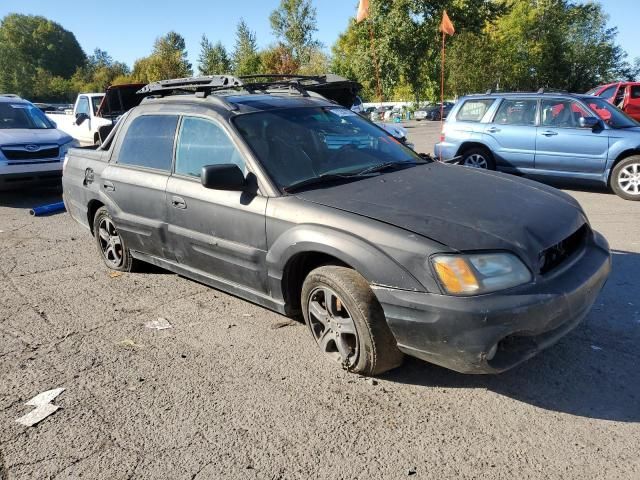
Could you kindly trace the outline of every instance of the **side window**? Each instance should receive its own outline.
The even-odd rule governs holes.
[[[87,115],[90,115],[90,111],[89,102],[88,98],[85,96],[83,96],[79,98],[78,103],[76,110],[76,115],[79,114],[83,113]]]
[[[179,134],[176,151],[175,173],[200,178],[202,166],[235,163],[245,173],[245,162],[224,129],[212,121],[193,117],[184,117]]]
[[[636,99],[640,98],[640,85],[635,85],[637,86],[631,86],[630,89],[630,96],[632,99]]]
[[[465,102],[457,113],[456,120],[461,121],[480,122],[494,101],[493,99],[486,99],[484,100],[467,100]]]
[[[619,86],[615,85],[607,88],[598,95],[600,97],[608,100],[609,99],[613,97],[618,87]]]
[[[533,100],[509,99],[502,102],[495,117],[494,122],[495,123],[503,125],[535,125],[537,106],[537,101]]]
[[[564,128],[579,128],[579,118],[593,115],[588,112],[579,104],[573,101],[567,100],[557,100],[544,100],[541,102],[542,114],[541,126]]]
[[[129,165],[160,170],[170,171],[171,167],[175,134],[179,117],[172,115],[149,115],[135,118],[128,126],[119,151],[117,162],[121,164]]]

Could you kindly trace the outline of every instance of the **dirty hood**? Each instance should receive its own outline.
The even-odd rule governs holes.
[[[572,197],[551,187],[509,175],[438,163],[431,163],[344,184],[329,187],[323,186],[298,193],[300,199],[360,215],[396,226],[429,238],[458,251],[487,250],[508,250],[518,254],[536,272],[540,252],[566,238],[587,222],[581,207]]]
[[[69,135],[55,128],[49,129],[0,129],[0,146],[31,144],[56,144],[61,145],[69,142],[73,140]]]

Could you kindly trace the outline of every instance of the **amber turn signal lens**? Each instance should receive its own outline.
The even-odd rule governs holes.
[[[452,256],[442,256],[433,258],[433,264],[442,284],[449,293],[454,294],[469,294],[475,292],[480,288],[479,283],[472,269],[464,258]]]

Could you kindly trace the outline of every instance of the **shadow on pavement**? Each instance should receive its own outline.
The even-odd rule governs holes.
[[[34,184],[18,189],[4,190],[0,190],[0,207],[4,207],[20,209],[29,209],[34,207],[57,202],[62,201],[62,187],[59,185],[55,186]]]
[[[612,275],[586,320],[556,345],[517,367],[500,375],[464,375],[408,357],[403,366],[387,374],[384,378],[399,383],[448,388],[480,388],[489,390],[544,409],[590,418],[626,422],[640,422],[640,355],[637,350],[640,339],[640,253],[614,251]]]

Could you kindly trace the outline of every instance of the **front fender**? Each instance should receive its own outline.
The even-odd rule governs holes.
[[[279,235],[267,252],[266,261],[269,280],[273,292],[279,291],[285,267],[290,259],[298,254],[308,252],[316,252],[331,255],[358,271],[369,283],[413,291],[421,291],[425,289],[415,277],[382,250],[366,240],[349,233],[314,224],[300,224]]]

